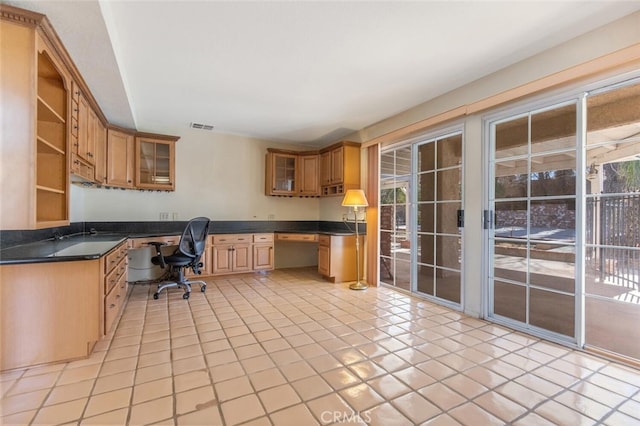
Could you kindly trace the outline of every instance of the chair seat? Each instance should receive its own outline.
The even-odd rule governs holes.
[[[185,266],[189,264],[193,261],[194,258],[179,254],[172,254],[174,255],[164,256],[164,260],[166,264],[173,266]],[[161,265],[160,256],[155,256],[151,258],[151,262],[156,265]]]

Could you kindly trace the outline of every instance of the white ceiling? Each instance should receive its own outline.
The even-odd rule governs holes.
[[[567,1],[563,2],[483,1],[332,1],[64,1],[2,1],[47,14],[110,122],[140,130],[178,134],[192,122],[214,125],[217,132],[247,135],[271,140],[321,145],[337,139],[628,14],[640,9],[640,1]]]

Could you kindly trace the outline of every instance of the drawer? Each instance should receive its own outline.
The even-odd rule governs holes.
[[[254,234],[253,237],[253,242],[256,243],[269,242],[273,242],[274,240],[274,234],[272,233],[262,233],[258,234]]]
[[[181,237],[177,235],[175,236],[163,236],[144,238],[134,238],[132,244],[132,248],[136,248],[153,247],[147,243],[152,242],[163,242],[167,245],[177,245]]]
[[[127,291],[127,283],[123,276],[122,278],[109,294],[105,298],[104,315],[105,313],[105,335],[109,332],[122,307],[123,306]]]
[[[276,241],[281,241],[304,242],[318,242],[318,234],[310,234],[304,233],[306,234],[286,233],[277,233],[276,236]]]
[[[222,244],[243,243],[251,243],[253,240],[253,234],[222,234],[218,235],[213,235],[213,244]]]
[[[111,271],[117,266],[120,261],[126,259],[127,244],[123,243],[117,247],[112,251],[106,255],[105,264],[105,270],[104,272],[108,274]]]
[[[72,81],[72,101],[76,102],[77,104],[79,101],[80,95],[81,93],[79,88],[76,82],[74,81]]]
[[[72,137],[78,138],[78,121],[74,116],[72,119],[71,131]],[[77,150],[77,145],[76,144],[73,148]],[[77,144],[77,138],[75,143]]]
[[[330,246],[331,242],[331,236],[329,235],[319,235],[319,240],[318,238],[319,244],[319,245],[328,246]]]
[[[127,265],[123,258],[119,264],[115,267],[106,275],[105,280],[104,286],[105,290],[105,294],[108,294],[117,283],[124,277],[126,282],[126,277]]]

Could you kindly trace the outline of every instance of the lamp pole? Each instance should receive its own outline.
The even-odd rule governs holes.
[[[356,282],[350,285],[349,288],[353,290],[365,290],[369,287],[367,285],[360,282],[360,253],[359,255],[360,249],[359,233],[358,224],[358,206],[354,206],[355,226],[355,234],[356,242],[355,240],[356,250],[356,275],[357,279]]]

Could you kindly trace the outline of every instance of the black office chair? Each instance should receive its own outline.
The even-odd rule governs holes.
[[[167,280],[160,283],[157,290],[153,295],[154,299],[158,299],[160,292],[166,288],[172,287],[185,288],[183,299],[189,299],[191,291],[191,284],[198,283],[202,292],[206,291],[206,283],[200,280],[192,281],[185,277],[185,271],[190,268],[195,274],[201,274],[200,268],[204,265],[201,261],[201,257],[205,249],[210,221],[207,217],[197,217],[189,221],[174,252],[169,255],[163,255],[161,247],[167,243],[159,242],[150,242],[149,245],[153,245],[156,250],[156,256],[152,257],[152,263],[168,270],[168,276]]]

